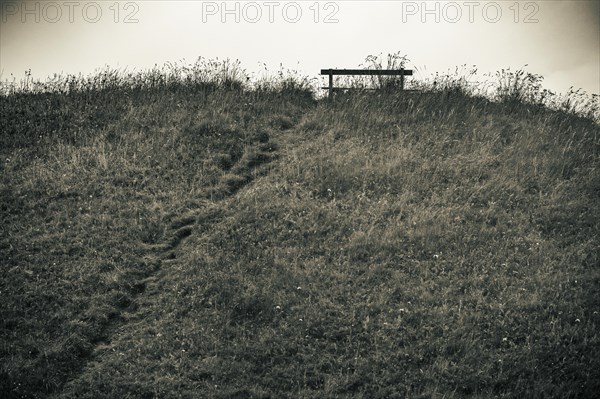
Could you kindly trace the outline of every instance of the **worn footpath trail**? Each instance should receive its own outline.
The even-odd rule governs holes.
[[[113,315],[107,322],[99,338],[93,341],[94,346],[81,369],[72,375],[62,392],[56,392],[52,397],[80,397],[81,387],[97,373],[104,373],[110,369],[110,363],[124,354],[117,353],[117,348],[137,336],[143,337],[146,333],[140,332],[140,328],[146,328],[156,316],[151,313],[160,305],[155,302],[166,300],[161,294],[162,286],[166,276],[185,266],[181,258],[186,252],[198,250],[197,248],[188,248],[185,244],[187,239],[192,236],[200,237],[205,234],[209,234],[213,227],[225,218],[230,203],[239,191],[252,185],[254,181],[267,173],[282,152],[281,146],[288,146],[295,139],[292,128],[259,134],[258,141],[247,147],[240,159],[225,172],[214,186],[207,187],[197,202],[200,207],[170,221],[165,240],[158,243],[149,244],[140,242],[140,252],[145,263],[154,265],[150,272],[132,285],[131,295],[121,307],[121,313]],[[94,392],[87,392],[90,397],[94,396]]]

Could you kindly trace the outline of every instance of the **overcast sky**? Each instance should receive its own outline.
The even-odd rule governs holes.
[[[139,70],[169,61],[193,63],[198,57],[239,59],[248,71],[258,71],[262,62],[275,72],[280,65],[316,77],[321,68],[357,68],[368,55],[400,52],[410,59],[409,67],[418,68],[423,78],[435,72],[444,72],[464,64],[477,66],[481,75],[509,67],[514,70],[525,67],[527,71],[544,76],[544,87],[563,93],[571,86],[584,89],[589,93],[600,93],[600,0],[528,1],[285,1],[166,1],[162,0],[132,1],[0,1],[0,68],[2,80],[23,77],[25,69],[31,69],[34,77],[43,78],[54,73],[90,73],[104,65]]]

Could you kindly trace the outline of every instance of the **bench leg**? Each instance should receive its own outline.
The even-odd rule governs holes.
[[[333,74],[331,70],[329,72],[329,90],[328,97],[329,95],[329,100],[332,100],[333,96]]]

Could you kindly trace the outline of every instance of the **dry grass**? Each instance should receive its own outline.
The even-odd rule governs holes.
[[[84,94],[15,94],[3,98],[2,169],[2,263],[1,388],[10,397],[154,397],[261,398],[526,397],[585,398],[599,391],[599,258],[600,127],[589,119],[518,100],[492,101],[452,88],[407,94],[384,92],[339,95],[333,103],[315,102],[302,82],[292,85],[251,89],[232,83],[207,89],[166,84],[153,89],[101,91]]]

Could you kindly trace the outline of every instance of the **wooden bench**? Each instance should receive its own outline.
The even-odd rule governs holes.
[[[333,99],[333,90],[345,90],[350,88],[335,88],[333,84],[333,75],[351,75],[374,76],[400,76],[400,90],[404,90],[404,76],[412,76],[413,72],[414,71],[401,68],[397,70],[384,69],[380,70],[350,69],[322,69],[320,75],[329,75],[329,86],[321,88],[328,90],[329,99]]]

